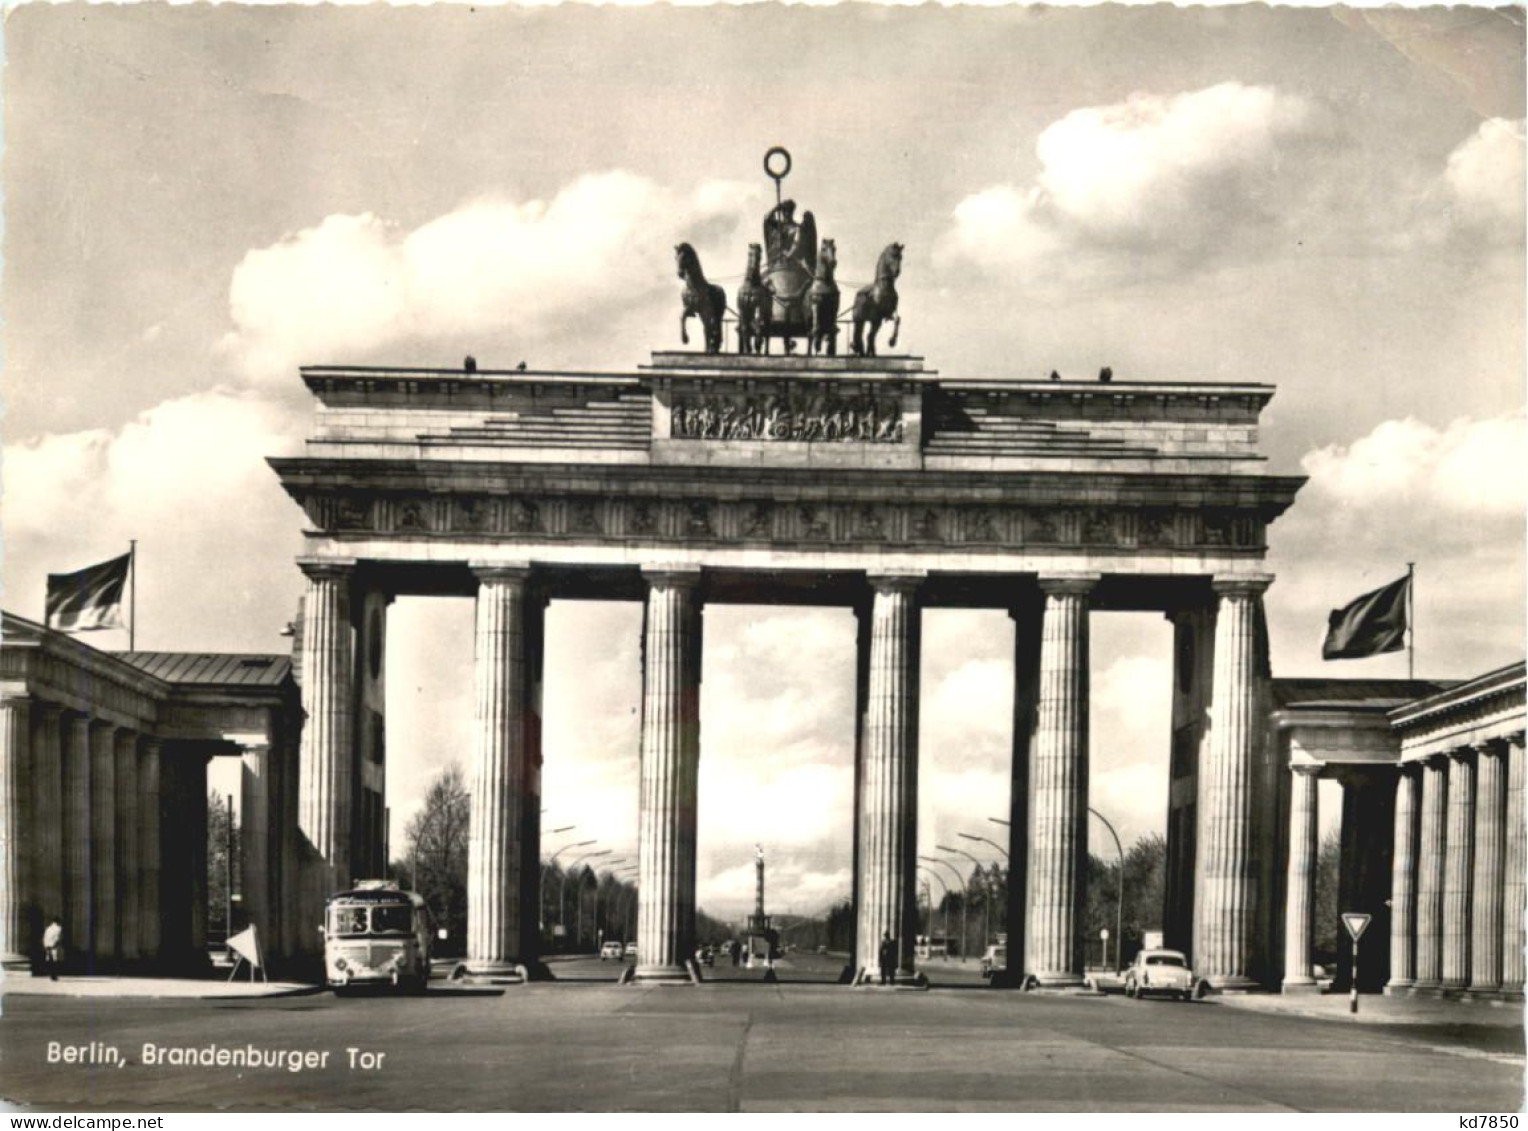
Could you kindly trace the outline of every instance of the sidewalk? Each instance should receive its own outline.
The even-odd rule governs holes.
[[[91,976],[80,975],[62,976],[55,982],[46,977],[6,975],[0,982],[0,995],[15,994],[74,997],[217,999],[241,999],[292,996],[319,992],[323,988],[305,983],[230,981],[221,980]]]
[[[1232,1008],[1356,1023],[1398,1025],[1473,1025],[1522,1030],[1524,1025],[1523,1003],[1464,1002],[1427,997],[1392,996],[1360,994],[1358,1015],[1349,1013],[1349,999],[1347,994],[1216,994],[1204,999],[1210,1003]]]

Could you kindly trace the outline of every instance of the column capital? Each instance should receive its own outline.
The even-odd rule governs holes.
[[[1247,575],[1217,575],[1213,577],[1211,583],[1213,591],[1222,597],[1249,597],[1258,596],[1267,590],[1274,580],[1274,576],[1270,574],[1251,574]]]
[[[671,588],[689,588],[698,586],[702,578],[702,572],[700,566],[679,565],[657,565],[640,567],[642,576],[650,585]]]
[[[1474,742],[1468,748],[1478,756],[1485,756],[1500,757],[1502,753],[1502,739],[1489,738]]]
[[[1288,766],[1292,775],[1314,779],[1319,778],[1325,767],[1321,764],[1299,763]]]
[[[1477,752],[1477,747],[1472,745],[1455,748],[1446,752],[1446,757],[1450,760],[1462,764],[1468,763]]]
[[[469,568],[481,583],[497,582],[525,584],[530,578],[533,567],[527,562],[501,563],[469,562]]]
[[[1510,745],[1515,746],[1521,750],[1525,747],[1525,731],[1517,731],[1506,736],[1505,741]]]
[[[876,593],[911,593],[917,590],[926,579],[927,573],[919,571],[887,572],[883,573],[871,571],[866,574],[867,582]]]
[[[1101,575],[1097,573],[1080,573],[1041,574],[1038,579],[1038,586],[1042,593],[1049,595],[1072,595],[1085,596],[1091,593],[1101,579]]]
[[[305,557],[300,557],[295,560],[299,569],[311,580],[347,580],[352,576],[356,563],[354,559],[336,559]]]

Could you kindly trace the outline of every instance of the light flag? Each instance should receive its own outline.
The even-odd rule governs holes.
[[[80,632],[124,627],[122,620],[122,599],[132,561],[132,553],[72,573],[48,575],[46,594],[46,623],[48,627],[65,632]]]

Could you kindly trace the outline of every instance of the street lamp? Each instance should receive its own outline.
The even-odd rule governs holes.
[[[943,892],[942,899],[944,918],[944,924],[943,933],[946,949],[945,957],[947,958],[949,922],[949,911],[948,907],[949,891],[948,885],[939,874],[925,865],[922,870],[930,877],[939,881]],[[932,913],[929,917],[932,921]]]
[[[963,832],[958,832],[957,835],[962,838],[987,844],[991,846],[1002,855],[1005,861],[1009,861],[1009,854],[1007,850],[995,842],[987,838]]]
[[[984,931],[983,948],[990,944],[990,893],[984,876],[983,887],[984,885],[983,920]],[[983,863],[973,855],[961,849],[940,845],[935,845],[938,850],[959,854],[972,861],[979,872],[984,868]]]
[[[574,859],[560,878],[559,895],[559,924],[565,928],[565,889],[568,876],[584,861],[609,855],[614,850],[604,849],[598,852],[584,854]],[[586,843],[596,843],[592,840]]]
[[[1095,809],[1089,807],[1088,812],[1099,819],[1110,833],[1116,846],[1118,861],[1117,908],[1115,939],[1116,973],[1120,968],[1123,937],[1122,930],[1124,871],[1124,857],[1120,840],[1112,824]]]
[[[969,885],[966,880],[953,865],[946,861],[936,858],[920,855],[919,858],[927,862],[941,865],[949,869],[963,889],[962,908],[962,929],[961,962],[965,963],[967,956],[967,918],[969,898]]]

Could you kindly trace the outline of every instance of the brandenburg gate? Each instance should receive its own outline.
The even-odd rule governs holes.
[[[853,608],[858,618],[854,882],[857,970],[873,968],[884,932],[899,941],[899,979],[914,981],[920,612],[933,607],[1005,608],[1017,623],[1011,811],[1010,969],[1043,986],[1080,985],[1088,787],[1089,619],[1094,610],[1156,610],[1175,624],[1169,847],[1168,944],[1191,949],[1196,969],[1218,988],[1250,986],[1270,968],[1271,908],[1257,897],[1277,809],[1253,800],[1278,794],[1285,770],[1261,738],[1269,675],[1262,605],[1267,526],[1289,506],[1303,480],[1268,474],[1257,446],[1259,416],[1274,390],[1258,384],[944,378],[912,356],[875,356],[873,326],[867,349],[852,356],[756,352],[658,352],[631,372],[556,372],[310,367],[301,376],[317,402],[315,429],[302,456],[269,461],[308,518],[301,664],[304,725],[298,805],[300,832],[320,862],[305,884],[303,922],[319,922],[318,900],[377,862],[382,790],[387,605],[398,594],[467,594],[476,598],[468,967],[490,973],[535,967],[538,941],[541,686],[545,605],[554,598],[643,601],[637,981],[683,981],[694,949],[702,617],[708,603],[811,604]]]

